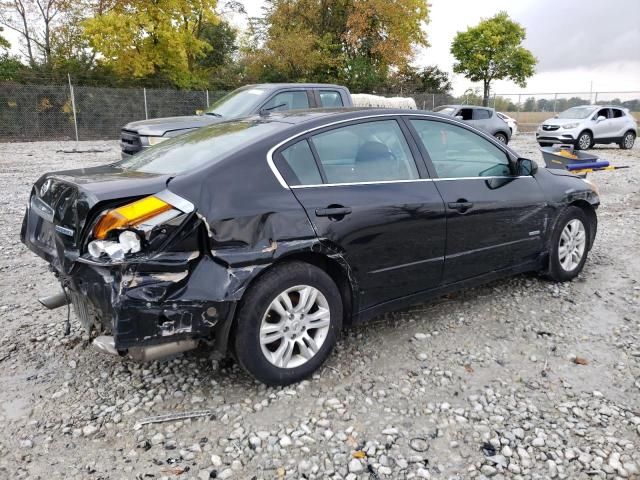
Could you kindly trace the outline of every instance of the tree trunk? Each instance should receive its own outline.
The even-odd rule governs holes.
[[[490,80],[488,79],[484,79],[483,82],[483,106],[488,106],[489,104],[490,84]]]

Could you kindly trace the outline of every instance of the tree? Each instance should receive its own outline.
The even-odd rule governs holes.
[[[4,49],[7,50],[10,48],[10,44],[9,41],[4,38],[1,33],[3,31],[3,27],[0,26],[0,49]]]
[[[422,93],[448,94],[452,89],[452,84],[448,73],[435,66],[429,66],[425,67],[421,70],[410,66],[400,68],[396,73],[392,74],[387,82],[389,88],[394,91]]]
[[[217,0],[113,0],[113,5],[103,13],[83,21],[84,32],[91,48],[101,55],[101,63],[111,68],[119,75],[131,78],[149,78],[161,81],[169,81],[181,88],[203,87],[206,82],[206,72],[197,62],[202,59],[212,50],[211,46],[202,36],[204,27],[217,24],[219,20],[216,10]]]
[[[345,83],[355,91],[370,91],[385,83],[391,71],[407,66],[417,45],[427,45],[423,26],[428,20],[428,5],[426,0],[398,0],[391,2],[387,0],[269,0],[264,16],[253,22],[251,40],[246,52],[249,76],[257,80],[270,81],[301,80]]]
[[[451,52],[457,61],[453,69],[455,73],[462,73],[470,80],[474,82],[483,81],[483,105],[487,106],[490,93],[490,86],[492,81],[506,78],[511,80],[521,87],[526,87],[526,79],[532,76],[537,61],[531,52],[521,45],[526,36],[525,29],[519,24],[511,20],[505,12],[501,12],[491,18],[482,20],[477,26],[468,28],[465,32],[457,32],[451,47]]]

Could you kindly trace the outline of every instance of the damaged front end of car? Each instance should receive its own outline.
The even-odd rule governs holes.
[[[88,331],[98,335],[94,340],[94,346],[106,353],[128,356],[139,361],[147,361],[195,348],[202,341],[215,341],[217,331],[225,327],[233,317],[236,304],[247,282],[248,270],[232,268],[211,254],[206,221],[201,217],[192,203],[168,190],[164,179],[136,188],[136,192],[157,189],[157,185],[164,185],[164,189],[148,196],[103,200],[98,192],[87,190],[86,186],[64,176],[45,176],[34,186],[24,219],[21,235],[22,240],[29,248],[49,262],[62,287],[62,293],[40,300],[47,308],[55,308],[71,303],[78,318]]]

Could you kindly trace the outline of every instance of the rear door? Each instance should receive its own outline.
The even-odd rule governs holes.
[[[543,248],[543,235],[547,220],[546,199],[534,176],[517,176],[513,174],[510,159],[502,148],[480,135],[466,128],[441,121],[413,117],[408,122],[426,157],[436,185],[444,201],[447,217],[447,240],[443,282],[448,284],[524,263],[537,258]]]
[[[477,128],[481,129],[492,134],[491,129],[491,121],[492,113],[490,110],[482,108],[473,108],[473,120],[469,123]]]
[[[359,287],[361,309],[439,285],[441,280],[445,243],[445,213],[441,197],[427,173],[424,163],[416,162],[419,154],[406,129],[395,117],[361,120],[319,130],[284,145],[275,155],[276,164],[307,213],[321,241],[343,256],[349,264]]]

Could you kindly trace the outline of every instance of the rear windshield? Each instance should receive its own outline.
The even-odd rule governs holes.
[[[273,132],[286,128],[287,124],[275,121],[265,121],[260,119],[220,123],[172,138],[141,152],[130,158],[117,163],[118,167],[132,171],[163,174],[178,174],[216,163],[231,153],[259,140],[266,138]]]
[[[594,111],[594,107],[588,106],[576,106],[578,107],[573,107],[558,114],[556,118],[567,119],[582,119],[586,118]]]

